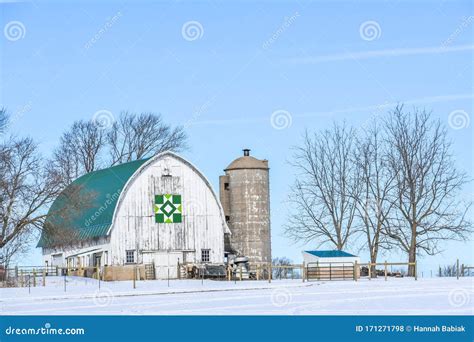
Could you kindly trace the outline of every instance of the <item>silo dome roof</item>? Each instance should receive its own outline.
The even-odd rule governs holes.
[[[251,156],[243,156],[234,160],[224,171],[242,169],[269,169],[268,164],[268,160],[260,160]]]

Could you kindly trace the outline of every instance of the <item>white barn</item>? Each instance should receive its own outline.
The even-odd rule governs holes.
[[[171,152],[165,152],[148,159],[136,161],[89,173],[77,179],[57,198],[51,207],[38,246],[42,248],[44,262],[51,266],[65,266],[77,268],[104,266],[111,268],[121,269],[112,279],[130,279],[130,273],[122,271],[128,267],[147,264],[155,265],[155,278],[174,277],[178,276],[178,263],[199,263],[220,264],[224,263],[224,234],[230,234],[221,205],[209,182],[200,171],[187,160]]]

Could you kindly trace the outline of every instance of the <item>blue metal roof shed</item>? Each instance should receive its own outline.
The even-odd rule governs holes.
[[[326,258],[345,257],[356,257],[356,256],[347,252],[340,250],[315,250],[311,251],[303,251],[305,252],[320,258]]]
[[[357,256],[347,252],[339,250],[308,250],[302,252],[304,262],[309,263],[319,262],[320,263],[346,263],[349,265],[353,264],[356,262],[360,263],[360,258]]]

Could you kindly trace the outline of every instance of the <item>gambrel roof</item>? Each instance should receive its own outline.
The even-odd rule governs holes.
[[[118,200],[123,189],[128,181],[133,175],[149,158],[147,159],[137,160],[89,173],[80,177],[70,184],[56,199],[51,206],[44,224],[44,228],[37,247],[47,247],[55,244],[54,232],[58,229],[69,229],[75,233],[75,238],[82,240],[96,237],[105,236],[112,223],[114,213]]]
[[[41,237],[36,247],[49,247],[62,244],[66,242],[72,242],[108,236],[114,222],[114,216],[122,198],[126,193],[130,183],[141,174],[142,170],[158,159],[170,156],[182,162],[196,172],[210,190],[214,199],[218,205],[223,226],[224,232],[230,234],[230,230],[225,222],[222,207],[208,180],[197,168],[188,161],[172,152],[166,151],[149,158],[126,163],[89,173],[78,178],[65,189],[54,201],[49,211],[45,221]]]

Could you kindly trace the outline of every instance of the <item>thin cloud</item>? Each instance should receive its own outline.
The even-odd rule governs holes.
[[[387,108],[392,108],[399,104],[403,104],[407,105],[414,104],[425,104],[441,102],[446,102],[459,100],[474,99],[474,94],[470,93],[466,93],[464,94],[454,94],[444,95],[425,97],[396,102],[387,102],[380,104],[358,107],[353,107],[338,109],[330,111],[312,112],[308,112],[300,114],[293,114],[292,118],[330,117],[334,115],[348,113],[354,113],[378,111]],[[266,123],[270,121],[270,116],[266,117],[240,118],[215,119],[196,121],[188,126],[207,125],[232,125],[258,123]]]
[[[295,117],[317,117],[330,116],[338,114],[351,113],[363,112],[372,111],[377,111],[386,108],[392,108],[400,104],[408,105],[415,104],[426,104],[470,99],[474,99],[474,94],[453,94],[449,95],[445,95],[426,97],[402,101],[396,102],[387,102],[382,104],[366,106],[362,107],[353,107],[342,109],[330,111],[322,112],[310,112],[304,113],[300,115],[295,115]]]
[[[368,59],[382,57],[394,57],[412,55],[437,54],[455,52],[470,51],[474,50],[474,44],[469,45],[447,46],[442,46],[418,48],[403,48],[379,50],[373,50],[357,52],[347,52],[343,53],[309,57],[293,58],[289,60],[291,63],[300,64],[314,64],[339,61]]]

